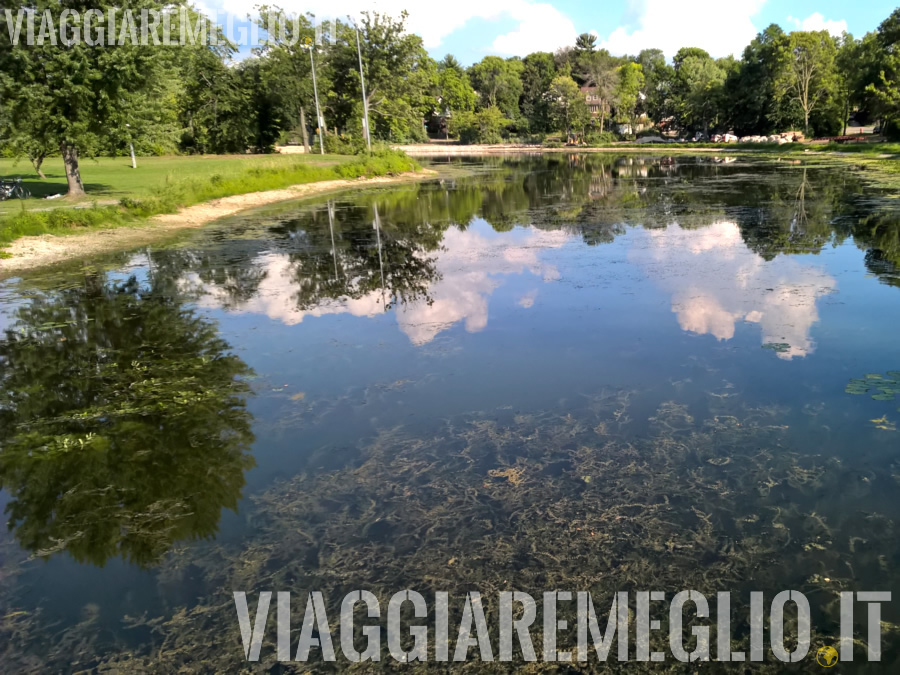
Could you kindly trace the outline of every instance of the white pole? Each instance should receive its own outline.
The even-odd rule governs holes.
[[[360,40],[358,27],[357,25],[356,30],[360,74],[365,120],[365,131],[368,151],[371,153],[371,141],[369,121],[368,109],[363,70],[361,54]]]
[[[136,158],[133,144],[133,140],[131,137],[130,124],[125,124],[126,128],[129,129],[128,136],[129,134],[129,141],[132,169],[137,169]]]
[[[323,140],[324,132],[324,121],[320,111],[318,95],[317,94],[317,87],[316,74],[313,56],[314,46],[310,44],[309,48],[311,61],[311,66],[314,89],[314,94],[317,114],[318,132],[320,147],[320,154],[324,155],[324,144]]]

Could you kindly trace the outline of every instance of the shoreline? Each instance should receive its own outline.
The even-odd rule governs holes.
[[[173,214],[163,214],[151,217],[142,224],[77,233],[57,235],[48,234],[22,237],[9,244],[4,250],[12,258],[0,259],[0,279],[12,277],[18,273],[89,257],[128,249],[170,238],[182,232],[199,228],[226,217],[248,210],[285,201],[298,200],[331,192],[424,180],[437,176],[437,171],[424,168],[418,171],[380,177],[331,180],[300,184],[281,189],[235,195],[193,205],[184,208]]]
[[[897,155],[890,153],[871,154],[855,152],[842,152],[835,150],[815,150],[814,146],[781,150],[766,146],[755,148],[744,145],[736,147],[701,147],[688,143],[679,144],[669,143],[636,143],[598,147],[565,146],[561,147],[546,147],[539,145],[516,144],[464,145],[436,143],[437,144],[395,145],[390,147],[414,157],[483,156],[513,154],[526,154],[535,155],[553,153],[596,153],[621,154],[637,152],[659,154],[749,154],[753,155],[847,157],[877,159],[893,158]]]

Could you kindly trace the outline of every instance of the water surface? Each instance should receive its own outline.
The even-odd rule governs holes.
[[[606,602],[614,590],[731,590],[737,618],[747,607],[749,591],[803,590],[813,607],[813,651],[838,637],[837,593],[843,590],[899,590],[900,465],[897,424],[900,419],[900,215],[890,193],[861,168],[814,159],[797,164],[744,158],[564,156],[463,161],[438,181],[267,209],[232,218],[180,243],[0,285],[0,500],[10,527],[0,540],[0,653],[13,672],[69,671],[102,666],[147,672],[224,672],[244,666],[231,590],[320,590],[335,604],[350,590],[367,588],[385,599],[398,590],[468,592],[588,590]],[[900,658],[896,609],[884,607],[884,667]],[[734,648],[746,647],[747,629],[735,628]],[[265,648],[263,664],[274,664],[274,648]]]

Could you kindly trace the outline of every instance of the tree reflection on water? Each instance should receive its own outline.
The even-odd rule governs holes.
[[[40,295],[17,311],[0,344],[0,486],[11,496],[6,508],[10,526],[22,547],[42,558],[64,551],[77,560],[101,565],[116,555],[143,566],[157,563],[174,542],[214,536],[222,508],[235,509],[244,483],[244,472],[254,463],[248,452],[253,439],[250,416],[245,407],[249,369],[219,336],[217,326],[184,306],[180,297],[160,293],[132,277],[122,282],[107,282],[99,275],[87,275],[79,285]]]

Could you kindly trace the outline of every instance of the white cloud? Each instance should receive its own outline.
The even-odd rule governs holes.
[[[816,12],[801,20],[788,15],[787,22],[796,28],[803,31],[826,31],[833,36],[840,37],[842,33],[847,31],[847,22],[844,20],[826,20],[821,13]]]
[[[454,0],[450,6],[440,3],[411,3],[407,0],[289,0],[283,0],[275,4],[290,12],[303,13],[310,12],[320,20],[359,16],[362,11],[374,11],[396,17],[404,10],[408,12],[407,29],[422,37],[426,48],[432,49],[440,46],[446,37],[473,19],[480,19],[492,21],[507,17],[520,23],[517,29],[494,40],[493,49],[499,53],[525,55],[538,49],[552,49],[573,42],[576,34],[573,22],[551,5],[527,0]],[[261,0],[204,0],[219,9],[241,17],[254,13]]]
[[[577,33],[575,26],[569,18],[551,5],[543,3],[516,2],[508,9],[508,14],[520,23],[517,29],[506,34],[498,36],[492,44],[492,50],[500,54],[524,56],[535,51],[554,51],[560,47],[573,44]]]
[[[632,24],[636,26],[632,31],[621,25],[599,44],[614,54],[636,54],[644,48],[660,48],[670,60],[681,47],[691,46],[703,48],[716,58],[732,54],[739,55],[743,49],[759,32],[752,20],[766,0],[750,0],[738,3],[724,4],[717,0],[695,0],[676,2],[669,0],[630,0],[628,15],[636,17]]]

